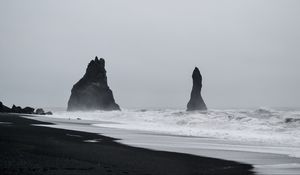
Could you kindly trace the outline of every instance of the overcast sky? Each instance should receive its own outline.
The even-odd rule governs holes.
[[[209,108],[243,108],[264,106],[269,107],[300,107],[300,0],[218,0],[196,1],[184,0],[179,1],[173,0],[109,0],[105,1],[97,0],[53,0],[49,1],[41,0],[0,0],[0,100],[6,104],[57,107],[66,107],[72,86],[83,76],[88,62],[96,56],[105,58],[109,85],[113,91],[116,102],[122,107],[177,107],[184,108],[189,99],[192,83],[191,75],[195,66],[199,67],[203,77],[203,88],[202,95]]]

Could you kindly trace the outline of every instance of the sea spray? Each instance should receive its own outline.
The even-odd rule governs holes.
[[[241,143],[250,144],[257,144],[300,147],[300,110],[278,110],[262,108],[252,110],[210,110],[205,113],[197,112],[186,112],[183,110],[173,110],[169,109],[161,110],[127,110],[117,111],[71,112],[66,112],[62,111],[54,113],[52,117],[72,119],[93,120],[99,122],[96,126],[135,130],[158,132],[159,133],[188,136],[207,137],[230,140]],[[114,122],[112,123],[100,124],[101,122],[99,121]]]

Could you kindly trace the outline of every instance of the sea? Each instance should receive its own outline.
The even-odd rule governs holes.
[[[56,110],[51,117],[58,118],[62,118],[76,120],[88,120],[99,121],[99,124],[94,124],[95,126],[140,131],[148,131],[163,134],[182,136],[215,138],[239,144],[251,145],[278,146],[294,148],[300,148],[300,110],[296,109],[278,108],[274,109],[270,108],[259,108],[255,109],[210,109],[205,112],[187,112],[183,109],[123,109],[120,111],[104,111],[82,112],[68,112],[65,110]],[[300,157],[300,152],[289,152],[290,156]]]

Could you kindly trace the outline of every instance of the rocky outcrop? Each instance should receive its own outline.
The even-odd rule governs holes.
[[[193,83],[193,88],[192,88],[190,100],[187,105],[187,111],[203,110],[207,110],[206,104],[202,98],[201,94],[202,84],[202,77],[198,68],[196,66],[195,68],[192,75]]]
[[[50,111],[49,111],[44,114],[46,115],[52,115],[54,114]]]
[[[68,102],[68,111],[85,110],[120,110],[119,104],[116,104],[114,99],[113,94],[107,83],[107,79],[105,67],[105,60],[102,58],[98,59],[97,57],[89,63],[87,67],[85,75],[74,85],[72,89],[70,98]]]
[[[24,113],[30,114],[34,114],[34,108],[30,107],[25,107],[23,110]]]
[[[46,112],[41,108],[37,108],[35,112],[35,114],[40,115],[51,115],[54,114],[50,111]]]
[[[11,109],[10,110],[11,113],[17,113],[30,114],[34,114],[34,108],[30,107],[21,108],[23,107],[13,105]]]
[[[7,113],[11,112],[11,109],[8,107],[2,104],[4,103],[0,102],[0,112],[4,112]]]
[[[37,108],[39,109],[36,109],[35,113],[39,115],[45,115],[45,113],[43,109],[41,108]]]
[[[46,113],[43,110],[43,113],[38,113],[38,112],[39,109],[44,110],[40,108],[36,110],[38,111],[34,113],[35,109],[31,107],[27,107],[23,108],[19,106],[13,105],[12,108],[10,108],[2,104],[4,103],[0,102],[0,112],[5,113],[16,113],[29,114],[33,114],[48,115],[52,115],[52,111],[51,113],[50,111]]]
[[[13,113],[23,113],[22,110],[23,109],[19,106],[17,106],[13,105],[11,109]]]

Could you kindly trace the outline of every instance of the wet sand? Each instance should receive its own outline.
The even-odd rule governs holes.
[[[157,151],[141,148],[133,147],[118,143],[116,139],[93,133],[84,132],[38,126],[35,125],[52,125],[50,123],[24,118],[14,114],[0,114],[0,171],[2,175],[11,174],[103,174],[107,174],[111,175],[116,174],[136,174],[140,175],[145,174],[162,175],[175,174],[182,175],[187,174],[194,175],[199,174],[230,175],[244,175],[251,174],[252,165],[229,161],[186,154],[162,151]]]

